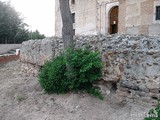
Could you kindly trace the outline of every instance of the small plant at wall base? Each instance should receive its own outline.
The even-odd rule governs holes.
[[[61,55],[57,57],[50,61],[46,62],[39,74],[39,81],[41,85],[47,93],[63,93],[67,91],[68,90],[67,85],[67,79],[65,74],[66,70],[66,65],[65,60],[63,55]]]
[[[69,91],[75,91],[84,90],[93,95],[101,99],[103,99],[103,97],[101,94],[100,90],[97,88],[93,87],[92,83],[95,81],[97,81],[101,76],[102,63],[100,58],[100,54],[98,52],[94,52],[87,49],[78,49],[71,53],[70,50],[67,50],[65,54],[62,54],[61,55],[46,63],[43,67],[39,74],[39,81],[41,85],[47,93],[65,93]],[[71,66],[74,70],[69,73],[68,71],[67,73],[65,55],[66,54],[70,54],[70,57],[69,62]],[[70,80],[66,77],[69,75],[73,75],[75,76],[74,79]]]
[[[146,120],[160,120],[160,99],[158,99],[158,103],[155,109],[151,109],[149,112],[147,117],[143,119]]]

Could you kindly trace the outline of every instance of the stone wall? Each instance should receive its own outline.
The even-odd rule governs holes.
[[[20,50],[20,56],[21,66],[22,72],[26,74],[27,75],[36,76],[40,68],[46,61],[50,60],[62,52],[63,52],[63,43],[62,39],[58,38],[54,37],[56,38],[48,38],[41,40],[30,40],[22,43],[22,46]]]
[[[104,64],[103,71],[102,69],[103,76],[101,80],[107,83],[112,83],[117,86],[115,86],[116,92],[118,96],[132,100],[136,99],[140,99],[145,101],[149,101],[151,99],[156,99],[159,97],[160,89],[160,36],[153,36],[119,35],[110,35],[106,36],[102,35],[98,35],[96,36],[79,36],[75,37],[75,41],[76,48],[82,48],[89,44],[91,50],[96,50],[100,51],[102,60]],[[22,65],[22,70],[27,73],[31,75],[32,74],[37,74],[38,70],[46,61],[51,59],[56,56],[63,51],[63,43],[61,38],[55,38],[49,38],[47,39],[34,41],[32,40],[25,42],[22,45],[20,57]]]

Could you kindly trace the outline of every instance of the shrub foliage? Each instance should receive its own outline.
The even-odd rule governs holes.
[[[143,119],[146,120],[160,120],[160,99],[158,99],[158,103],[155,109],[151,109],[149,112],[147,117]]]
[[[67,79],[65,75],[66,69],[65,60],[63,56],[64,55],[61,55],[52,60],[45,63],[45,64],[40,72],[39,77],[39,81],[41,85],[44,89],[45,91],[49,93],[53,92],[58,93],[62,93],[66,91],[67,89]]]
[[[93,87],[92,83],[97,80],[101,77],[101,72],[102,64],[99,53],[98,52],[94,52],[86,49],[85,50],[81,49],[78,49],[73,52],[70,52],[70,50],[66,50],[68,51],[64,54],[61,54],[61,55],[46,63],[43,67],[39,74],[39,82],[46,92],[51,93],[64,93],[68,91],[70,91],[85,90],[93,95],[99,97],[100,99],[104,99],[103,98],[100,94],[100,90],[94,87]],[[66,67],[65,54],[70,54],[69,63],[69,64],[73,70],[69,72],[67,71]],[[70,80],[66,77],[69,75],[74,75],[75,77],[71,80]]]

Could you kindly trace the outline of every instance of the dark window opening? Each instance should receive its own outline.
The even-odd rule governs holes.
[[[71,0],[71,3],[74,4],[75,4],[75,0]]]
[[[75,35],[75,29],[73,29],[73,35]]]
[[[111,26],[111,34],[116,34],[118,32],[117,29],[118,31],[117,24],[114,24],[112,25]]]
[[[110,35],[111,34],[115,34],[118,33],[118,13],[119,9],[118,6],[113,7],[110,11],[110,23],[109,28],[110,26],[109,30]]]
[[[72,13],[72,20],[74,24],[75,22],[75,13]]]
[[[160,20],[160,6],[156,6],[156,20]]]

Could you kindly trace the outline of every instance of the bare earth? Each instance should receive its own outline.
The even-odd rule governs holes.
[[[143,113],[148,111],[152,107],[150,106],[136,103],[118,104],[114,102],[114,98],[102,101],[96,98],[84,93],[70,93],[62,95],[53,94],[49,95],[44,92],[40,86],[36,77],[22,77],[19,69],[21,64],[17,61],[13,61],[6,64],[0,64],[0,120],[143,120]]]

